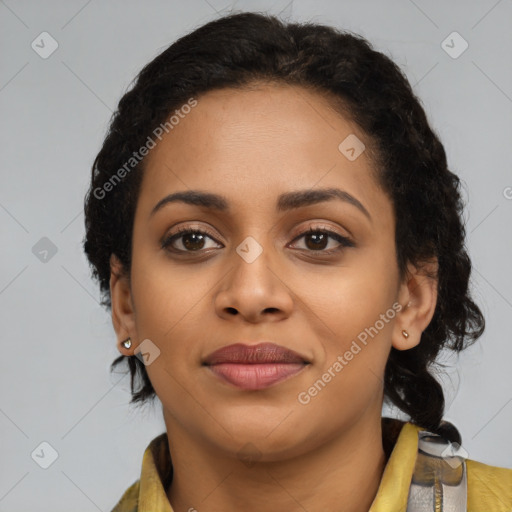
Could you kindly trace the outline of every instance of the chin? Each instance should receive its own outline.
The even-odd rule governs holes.
[[[222,415],[222,425],[229,433],[222,429],[221,437],[217,436],[220,432],[217,428],[210,439],[219,448],[225,451],[233,453],[238,458],[246,456],[257,458],[262,461],[273,461],[282,460],[296,456],[303,452],[307,451],[311,441],[318,439],[318,426],[309,428],[304,418],[301,422],[292,409],[279,408],[278,412],[257,414],[253,409],[244,412],[237,409]]]

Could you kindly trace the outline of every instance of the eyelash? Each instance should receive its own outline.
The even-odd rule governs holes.
[[[294,242],[309,234],[314,233],[325,234],[334,239],[341,244],[339,248],[328,250],[316,250],[300,249],[310,253],[317,254],[321,253],[331,255],[341,251],[348,247],[354,247],[355,244],[348,238],[328,229],[317,227],[310,227],[309,229],[303,232],[291,241]],[[198,229],[187,227],[181,227],[173,234],[162,241],[161,247],[171,252],[184,254],[185,253],[199,253],[203,250],[193,251],[186,251],[179,249],[169,248],[175,240],[189,234],[198,234],[205,235],[216,241],[214,237],[209,232]]]

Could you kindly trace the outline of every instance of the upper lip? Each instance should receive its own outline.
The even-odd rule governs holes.
[[[306,359],[296,352],[271,342],[260,342],[262,343],[248,345],[243,343],[237,343],[222,347],[208,355],[203,362],[204,365],[213,365],[222,363],[243,364],[286,363],[310,363]]]

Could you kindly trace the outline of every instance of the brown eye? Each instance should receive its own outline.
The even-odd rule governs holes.
[[[354,247],[354,243],[348,238],[330,230],[316,228],[311,228],[294,239],[294,242],[302,238],[305,240],[305,249],[300,248],[307,252],[331,254],[340,251],[347,247]],[[162,243],[162,248],[175,253],[198,253],[213,247],[206,247],[208,239],[217,243],[213,236],[206,232],[198,229],[188,228],[180,228],[176,232],[165,239]],[[334,240],[338,242],[338,247],[327,249],[330,240]]]
[[[308,233],[305,237],[305,242],[308,249],[316,250],[320,250],[325,249],[327,245],[329,240],[329,236],[325,233],[321,232],[317,232],[315,233]],[[308,245],[308,241],[312,243]]]
[[[162,248],[165,248],[173,252],[198,252],[205,249],[206,239],[214,240],[208,233],[197,229],[187,228],[183,228],[178,230],[178,232],[166,238],[162,243]],[[181,243],[183,248],[176,247],[177,242]]]
[[[295,241],[304,238],[306,249],[310,252],[323,252],[328,254],[339,251],[346,247],[353,247],[354,243],[350,239],[330,230],[310,228],[309,230],[303,233],[294,240]],[[333,249],[325,250],[329,242],[329,239],[333,239],[340,243],[338,247]]]

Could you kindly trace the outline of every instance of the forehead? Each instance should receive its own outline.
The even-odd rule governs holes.
[[[148,210],[165,195],[180,190],[199,189],[224,195],[237,207],[268,208],[267,200],[274,200],[279,194],[293,190],[333,187],[340,187],[357,197],[369,210],[373,207],[386,207],[387,200],[372,176],[372,163],[366,150],[355,159],[350,160],[344,152],[347,145],[344,141],[369,146],[366,136],[356,124],[334,111],[327,99],[302,87],[271,84],[243,90],[229,88],[210,91],[196,98],[198,104],[175,118],[175,123],[148,154],[139,199],[142,209]]]

